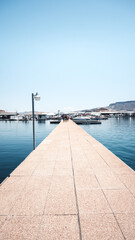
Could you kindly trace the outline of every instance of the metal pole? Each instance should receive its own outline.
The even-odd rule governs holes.
[[[34,112],[34,95],[32,92],[32,111],[33,125],[33,151],[35,148],[35,125]]]

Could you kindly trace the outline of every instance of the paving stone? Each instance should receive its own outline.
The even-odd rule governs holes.
[[[53,170],[55,169],[51,168],[45,168],[47,169],[38,168],[37,168],[37,170],[36,168],[34,172],[33,170],[32,176],[52,176],[53,174]]]
[[[8,218],[5,216],[0,216],[0,229],[1,227],[6,220]]]
[[[42,215],[44,211],[45,204],[47,196],[47,190],[43,191],[39,190],[36,189],[34,192],[33,188],[31,191],[26,191],[21,195],[19,197],[16,202],[16,203],[10,212],[10,215],[16,215],[27,216]]]
[[[44,176],[40,175],[42,176],[38,175],[36,176],[32,175],[29,180],[27,184],[24,189],[24,191],[30,192],[33,191],[37,190],[38,191],[42,191],[46,192],[44,191],[48,192],[48,188],[49,189],[51,184],[52,176]]]
[[[17,216],[13,216],[11,217],[7,217],[9,218],[5,221],[0,230],[0,239],[3,240],[19,240],[26,239],[35,240],[37,239],[37,235],[39,227],[39,224],[41,220],[41,217],[35,216],[37,217],[25,217]]]
[[[62,192],[69,191],[69,189],[73,191],[74,191],[74,187],[73,176],[69,176],[63,175],[59,176],[53,175],[52,180],[51,186],[51,190],[53,191],[52,189],[56,190],[55,189],[61,190],[60,189],[64,191]]]
[[[58,176],[72,176],[73,174],[72,169],[70,168],[55,168],[53,173],[54,177],[55,175]]]
[[[77,212],[75,196],[74,192],[72,189],[71,191],[67,189],[64,190],[63,188],[62,190],[55,188],[57,189],[52,189],[48,195],[47,201],[45,209],[45,214],[76,214]]]
[[[20,192],[11,190],[7,189],[9,190],[0,191],[0,215],[8,215],[11,209],[14,205],[17,200],[18,196],[19,196]]]
[[[14,176],[10,176],[12,177],[7,178],[3,184],[1,184],[0,191],[0,192],[7,191],[12,191],[16,192],[21,191],[28,182],[29,181],[29,177],[27,176],[20,176],[18,177]]]
[[[135,213],[135,199],[131,193],[126,189],[122,189],[118,190],[103,190],[109,203],[111,207],[113,212],[116,213]]]
[[[96,174],[96,176],[102,189],[118,189],[125,188],[124,184],[122,184],[122,182],[118,179],[120,178],[116,177],[111,171],[111,173],[107,174],[109,173],[104,173]]]
[[[114,214],[81,214],[80,217],[81,226],[82,230],[82,239],[89,240],[110,240],[108,239],[115,240],[124,240],[123,234],[122,234],[120,229],[113,215]]]
[[[88,158],[92,168],[102,168],[107,167],[107,165],[105,161],[104,162],[104,158],[103,160],[102,157],[97,154],[98,153],[94,151],[93,153],[87,153],[87,158]]]
[[[79,176],[81,175],[78,176],[78,175],[75,176],[75,180],[76,188],[79,189],[87,189],[96,188],[100,188],[99,184],[95,176],[96,175],[91,174],[87,175],[82,174],[84,175]]]
[[[130,240],[131,240],[135,239],[135,214],[115,214],[117,220],[123,233],[125,237],[125,239]]]
[[[112,169],[115,173],[119,175],[124,174],[130,175],[131,174],[135,175],[134,169],[133,171],[130,167],[126,166],[124,166],[122,167],[112,168]]]
[[[103,167],[93,167],[93,171],[95,174],[96,175],[101,175],[102,173],[102,176],[109,175],[113,175],[111,174],[115,175],[114,174],[110,167],[106,166],[106,167],[101,168]]]
[[[40,228],[38,239],[43,240],[41,239],[50,240],[70,240],[68,239],[75,240],[79,240],[79,232],[78,225],[77,216],[67,215],[63,216],[43,216],[43,220],[41,225]]]
[[[125,185],[127,188],[132,189],[135,187],[135,175],[123,174],[125,175],[121,174],[123,175],[119,175],[118,177],[121,181],[124,185],[125,183]]]
[[[77,190],[77,195],[79,207],[79,210],[81,214],[84,213],[110,213],[112,212],[104,195],[100,189],[85,189],[83,190]]]
[[[63,161],[56,161],[55,168],[59,169],[59,168],[63,169],[62,168],[66,169],[64,168],[71,169],[72,169],[71,158],[70,158],[68,162],[66,159],[66,162],[63,158]]]

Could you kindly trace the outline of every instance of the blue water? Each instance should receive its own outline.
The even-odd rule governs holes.
[[[81,127],[99,141],[109,149],[127,164],[135,170],[135,119],[131,118],[119,118],[121,119],[113,118],[102,121],[102,124],[98,125],[80,125]],[[28,155],[33,149],[32,134],[32,122],[10,122],[0,121],[0,183],[21,163]],[[50,124],[49,121],[38,123],[36,121],[36,146],[57,126],[54,124]]]
[[[32,123],[31,121],[27,122],[19,122],[15,121],[15,122],[4,121],[0,121],[0,182],[1,182],[19,165],[28,155],[33,149],[32,127]],[[45,121],[47,122],[37,122],[35,123],[36,135],[36,146],[46,137],[50,134],[49,133],[57,126],[54,124],[50,124],[49,121]]]

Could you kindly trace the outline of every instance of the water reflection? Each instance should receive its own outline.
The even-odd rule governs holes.
[[[33,140],[32,136],[33,132],[32,131],[32,121],[16,121],[12,122],[8,121],[0,121],[0,173],[0,182],[4,180],[4,178],[10,174],[28,155],[33,149]],[[36,145],[40,144],[40,143],[45,137],[49,135],[49,133],[57,126],[53,126],[47,122],[38,123],[36,120],[35,125],[36,141]]]
[[[45,124],[45,120],[38,120],[37,122],[40,124]]]

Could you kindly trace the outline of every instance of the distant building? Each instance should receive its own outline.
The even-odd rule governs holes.
[[[42,112],[40,113],[36,113],[36,116],[38,121],[45,120],[47,119],[47,113]]]
[[[37,113],[35,114],[38,121],[46,120],[51,118],[54,117],[55,114],[54,113],[40,112],[41,113]]]
[[[10,117],[16,116],[19,114],[16,112],[7,112],[3,111],[1,112],[0,113],[0,120],[9,120],[12,118]]]

